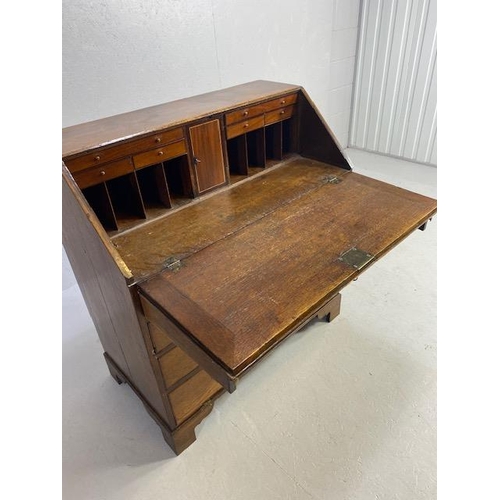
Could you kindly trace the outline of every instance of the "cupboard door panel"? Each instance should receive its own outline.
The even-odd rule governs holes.
[[[199,194],[216,186],[223,185],[226,181],[226,177],[219,120],[217,119],[195,126],[190,127],[189,131],[195,167],[195,175]]]

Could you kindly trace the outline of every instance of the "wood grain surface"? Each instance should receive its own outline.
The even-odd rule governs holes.
[[[204,349],[232,375],[237,376],[255,359],[270,348],[358,275],[360,271],[340,260],[340,256],[354,246],[374,256],[374,261],[418,227],[435,213],[437,201],[352,172],[342,171],[339,183],[316,180],[315,186],[288,200],[282,199],[274,210],[254,219],[239,229],[184,258],[180,270],[174,272],[167,270],[140,285],[142,293],[174,318],[182,318],[180,323]],[[324,174],[331,172],[330,167],[324,166]]]
[[[113,242],[134,275],[135,279],[139,281],[162,270],[166,259],[171,255],[183,259],[192,254],[237,231],[274,211],[282,205],[289,203],[324,184],[327,177],[333,175],[342,178],[348,171],[310,160],[298,158],[289,163],[215,195],[198,203],[187,206],[181,210],[165,217],[154,221],[125,234],[114,236]]]

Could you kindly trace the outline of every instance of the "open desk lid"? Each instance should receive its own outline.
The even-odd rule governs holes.
[[[352,172],[325,165],[324,182],[300,196],[290,200],[265,216],[181,260],[173,259],[165,270],[140,285],[139,289],[146,317],[162,329],[204,369],[231,393],[235,388],[235,380],[288,335],[298,329],[323,305],[365,269],[429,219],[436,211],[436,200]]]

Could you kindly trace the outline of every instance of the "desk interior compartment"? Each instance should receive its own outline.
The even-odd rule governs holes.
[[[101,223],[106,230],[118,230],[118,225],[106,183],[101,183],[81,190],[90,206],[93,210]]]
[[[132,173],[107,181],[106,184],[117,221],[119,229],[126,229],[131,226],[139,220],[147,218],[136,174],[136,171]]]
[[[266,126],[265,131],[266,158],[269,160],[276,160],[280,161],[283,157],[283,131],[282,122],[277,122],[273,124]]]
[[[168,188],[171,205],[173,207],[185,204],[186,203],[193,198],[193,193],[189,168],[188,155],[183,155],[163,162],[163,167]]]
[[[141,195],[147,215],[151,217],[164,210],[172,207],[165,171],[161,163],[141,169],[136,172],[138,180]]]
[[[248,156],[247,135],[243,134],[227,140],[227,148],[229,168],[231,176],[248,176]]]

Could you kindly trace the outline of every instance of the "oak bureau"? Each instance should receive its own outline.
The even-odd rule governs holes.
[[[139,110],[63,129],[63,242],[99,337],[110,372],[118,383],[128,383],[161,429],[165,439],[177,455],[195,441],[195,426],[210,413],[214,400],[225,391],[234,392],[237,381],[283,340],[315,317],[331,320],[340,312],[340,290],[415,229],[423,227],[436,211],[436,200],[354,173],[338,143],[303,87],[267,81],[255,82]]]

